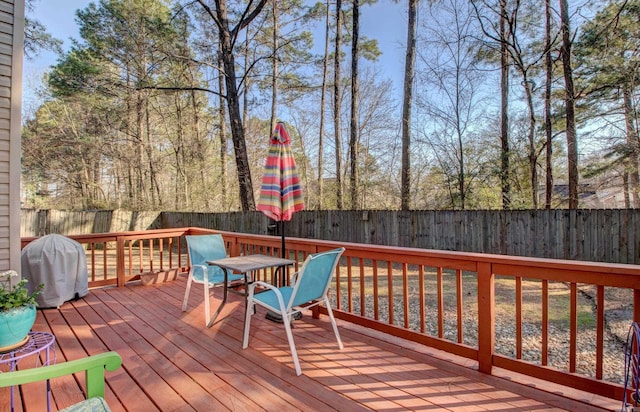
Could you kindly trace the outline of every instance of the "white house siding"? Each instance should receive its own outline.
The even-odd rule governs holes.
[[[20,271],[20,160],[22,77],[24,34],[24,0],[0,0],[0,271],[11,269]]]

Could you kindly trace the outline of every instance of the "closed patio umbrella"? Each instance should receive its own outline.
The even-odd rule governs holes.
[[[281,256],[285,259],[285,237],[284,222],[291,220],[293,214],[304,209],[303,195],[299,177],[290,144],[290,137],[283,123],[279,121],[271,137],[269,151],[265,163],[264,173],[262,179],[259,200],[257,209],[273,220],[279,223],[281,236]]]

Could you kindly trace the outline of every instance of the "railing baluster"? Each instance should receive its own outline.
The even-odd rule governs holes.
[[[149,272],[153,272],[154,270],[154,246],[153,239],[148,239],[149,244],[148,248],[149,258]]]
[[[374,319],[379,321],[379,303],[378,305],[379,300],[378,277],[378,270],[377,261],[375,258],[372,262],[373,270],[373,295],[374,315]]]
[[[144,263],[143,265],[144,259],[143,241],[139,238],[137,241],[138,246],[139,258],[139,273],[143,273],[144,271]]]
[[[436,277],[437,275],[437,309],[438,331],[438,337],[443,339],[444,335],[444,297],[443,274],[442,267],[438,267]]]
[[[341,286],[340,265],[337,265],[336,270],[335,277],[336,289],[335,287],[336,299],[336,306],[339,311],[342,308],[341,301],[341,290],[342,290]]]
[[[419,275],[418,283],[419,281],[418,287],[420,307],[420,332],[425,334],[426,326],[426,313],[425,290],[424,267],[421,263],[418,267],[418,277]]]
[[[125,271],[124,252],[125,236],[117,236],[116,245],[116,263],[117,285],[119,287],[125,287]]]
[[[577,283],[572,282],[570,286],[570,318],[569,359],[569,373],[576,373],[577,342]]]
[[[402,283],[403,291],[403,304],[404,320],[404,324],[403,324],[405,328],[409,328],[409,287],[408,272],[407,263],[402,263],[402,273],[403,285]]]
[[[347,262],[347,307],[348,312],[353,312],[353,291],[352,284],[353,286],[352,277],[352,261],[350,256],[347,256],[346,260]]]
[[[364,259],[360,258],[359,261],[359,270],[360,268],[359,274],[360,296],[360,313],[362,316],[366,316],[366,309],[365,280],[365,276]]]
[[[159,240],[158,238],[158,257],[160,260],[160,268],[158,269],[163,270],[164,268],[164,261],[163,263],[164,255],[164,239],[160,238]],[[153,242],[153,241],[154,240],[150,241]]]
[[[91,255],[90,253],[91,259],[91,277],[92,281],[96,281],[96,271],[95,252],[95,243],[91,241],[90,245]]]
[[[463,298],[464,294],[463,291],[462,272],[459,268],[456,271],[456,283],[457,319],[457,343],[464,343],[464,338],[463,307]]]
[[[393,281],[393,275],[392,262],[389,260],[387,260],[387,286],[388,308],[388,323],[392,325],[394,324],[394,304]]]
[[[128,276],[133,276],[133,243],[130,239],[127,243],[129,261],[127,267],[128,265]]]
[[[108,277],[108,242],[104,242],[103,245],[103,280],[106,280]]]
[[[548,358],[549,338],[548,334],[549,330],[549,293],[548,282],[545,278],[542,282],[542,293],[541,298],[542,312],[541,317],[542,315],[541,336],[541,364],[546,366],[548,363]]]
[[[523,323],[522,314],[522,278],[518,276],[515,279],[515,321],[516,359],[522,359],[522,321]]]
[[[604,338],[604,325],[605,321],[604,304],[604,286],[598,284],[597,288],[596,295],[596,379],[603,379],[603,360]]]

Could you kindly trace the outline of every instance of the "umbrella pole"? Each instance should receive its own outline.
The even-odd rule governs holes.
[[[275,279],[276,283],[276,287],[284,286],[285,267],[278,267],[276,270],[276,275]],[[279,229],[281,236],[281,256],[284,260],[285,256],[285,242],[284,223],[283,219],[278,222],[280,228]],[[281,315],[270,310],[266,314],[265,318],[272,321],[279,323],[284,323]]]
[[[280,226],[281,240],[281,256],[283,259],[286,258],[285,247],[285,229],[284,220],[279,221]],[[284,267],[281,267],[276,270],[276,273],[279,271],[280,279],[276,275],[276,279],[277,287],[285,285],[285,271]],[[265,318],[274,322],[283,323],[282,316],[272,311],[268,311]],[[298,320],[302,318],[302,312],[297,312],[294,316],[294,320]]]
[[[280,223],[281,241],[281,256],[283,259],[286,258],[285,247],[285,230],[284,221],[282,220],[278,223]]]

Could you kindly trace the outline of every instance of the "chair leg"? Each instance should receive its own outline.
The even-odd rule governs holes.
[[[209,326],[210,320],[210,295],[208,282],[207,282],[205,278],[205,282],[203,284],[204,293],[205,313],[205,325]]]
[[[252,300],[248,300],[245,309],[245,319],[243,329],[243,344],[242,348],[245,349],[248,347],[249,340],[250,328],[251,318],[255,310],[255,305]]]
[[[301,373],[301,369],[295,345],[291,328],[291,320],[292,322],[291,316],[286,315],[282,313],[283,321],[288,340],[293,360],[297,376],[300,376],[302,372]],[[284,310],[283,313],[287,313]]]
[[[226,283],[221,287],[223,287],[223,297],[215,313],[211,316],[209,316],[209,320],[207,322],[206,327],[209,328],[211,327],[221,312],[226,303],[228,294],[228,287]],[[207,309],[207,314],[209,314],[209,309]]]
[[[187,284],[183,301],[182,310],[182,311],[186,311],[187,309],[188,303],[188,299],[193,280],[191,274],[189,274]]]
[[[337,326],[333,313],[331,308],[330,303],[328,298],[325,298],[324,300],[326,308],[329,315],[332,326],[338,343],[339,349],[343,349],[343,345]]]

